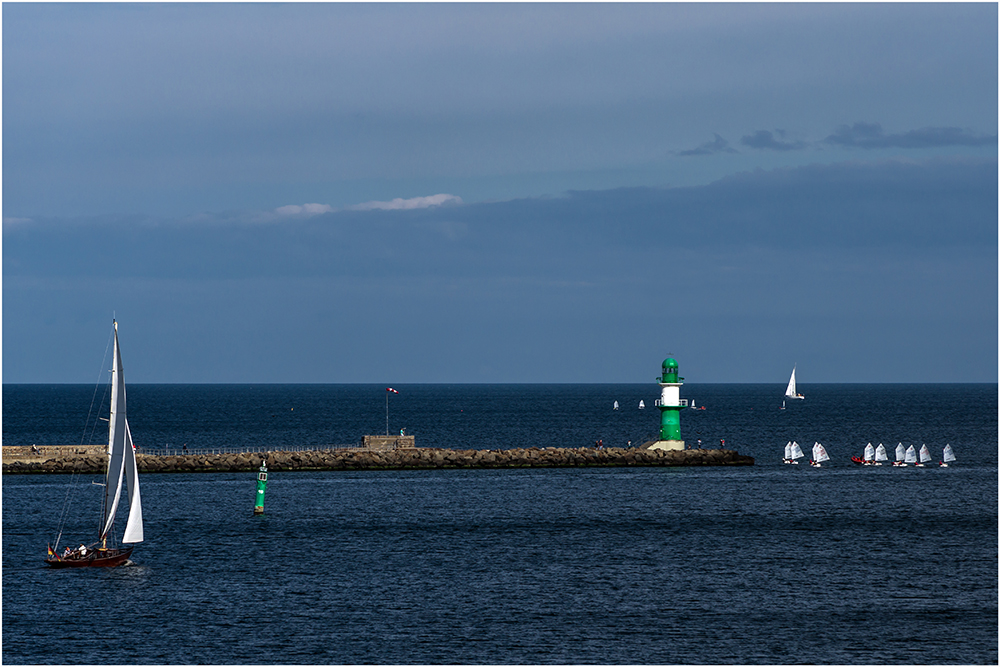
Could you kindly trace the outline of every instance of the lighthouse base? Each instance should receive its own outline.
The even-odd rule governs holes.
[[[647,444],[643,446],[644,449],[655,450],[685,450],[685,442],[680,440],[659,440]]]

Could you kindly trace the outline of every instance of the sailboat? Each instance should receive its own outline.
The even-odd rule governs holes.
[[[901,443],[898,443],[895,451],[895,455],[896,461],[893,462],[893,466],[900,467],[904,467],[907,465],[905,461],[905,455],[906,457],[905,449]]]
[[[638,405],[639,409],[643,409],[645,408],[644,401],[642,400],[640,400]]]
[[[916,450],[912,444],[906,450],[904,459],[904,463],[909,464],[917,464]]]
[[[875,461],[874,465],[881,466],[883,461],[888,461],[887,451],[881,442],[875,451]]]
[[[815,441],[812,452],[813,457],[810,463],[814,467],[822,467],[821,462],[831,460],[824,447],[819,443]]]
[[[613,406],[613,410],[619,410],[619,404],[617,400],[615,400]]]
[[[920,463],[916,464],[919,467],[924,467],[924,465],[932,460],[932,458],[926,445],[927,444],[923,444],[919,451]]]
[[[797,459],[805,457],[802,450],[798,443],[793,441],[790,446],[790,464],[798,465]]]
[[[792,445],[791,441],[788,441],[785,447],[784,451],[783,462],[787,464],[792,463]]]
[[[875,456],[875,450],[869,441],[865,448],[863,457],[852,456],[851,461],[860,465],[873,465]]]
[[[50,546],[45,563],[54,568],[83,567],[112,567],[124,564],[129,558],[135,546],[108,547],[108,539],[114,539],[113,531],[119,501],[126,486],[129,499],[129,511],[121,544],[135,544],[143,541],[143,522],[135,450],[126,416],[126,395],[116,322],[114,322],[114,345],[109,426],[108,463],[104,486],[105,490],[100,531],[97,542],[89,546],[82,545],[74,550],[66,549],[62,554],[58,554],[58,537],[54,549]]]
[[[955,456],[954,452],[950,444],[946,444],[943,450],[943,461],[939,462],[940,467],[949,467],[948,464],[957,460]]]
[[[796,369],[794,365],[785,393],[785,397],[791,399],[805,399],[804,395],[798,394],[796,388],[796,380],[795,375]]]

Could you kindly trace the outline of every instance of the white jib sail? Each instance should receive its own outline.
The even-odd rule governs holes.
[[[863,460],[870,461],[874,460],[875,452],[874,448],[871,443],[868,443],[865,448],[864,452],[864,456]]]
[[[791,457],[794,461],[794,459],[803,458],[804,454],[801,449],[797,442],[793,442],[791,449]]]
[[[795,368],[794,366],[786,389],[785,396],[792,398],[797,398],[796,389]]]
[[[946,463],[953,462],[957,460],[955,456],[954,452],[950,444],[947,444],[943,451],[943,461]]]
[[[103,526],[100,535],[101,539],[105,538],[113,526],[122,490],[122,482],[127,466],[130,470],[128,483],[130,499],[136,502],[139,541],[142,541],[141,509],[138,505],[139,493],[137,470],[132,444],[126,417],[126,405],[125,388],[117,330],[117,322],[115,325],[113,365],[112,374],[111,408],[109,428],[109,457],[106,483]],[[128,526],[132,527],[132,536],[135,537],[135,523],[130,516]],[[127,526],[126,535],[130,532]]]
[[[122,540],[126,543],[138,543],[143,541],[143,523],[137,465],[135,455],[135,451],[127,421],[126,430],[127,438],[125,456],[125,475],[129,497],[129,514]]]
[[[900,442],[895,449],[895,456],[897,461],[903,461],[905,457],[905,449]]]
[[[875,452],[875,461],[888,461],[887,451],[882,443],[880,443]]]
[[[817,442],[814,446],[814,460],[817,462],[821,462],[831,460],[827,453],[824,446]]]
[[[912,445],[907,448],[905,453],[905,457],[904,461],[907,463],[916,463],[917,459],[916,455],[916,451],[913,445]]]
[[[919,451],[921,463],[931,462],[932,458],[926,445],[924,443]]]

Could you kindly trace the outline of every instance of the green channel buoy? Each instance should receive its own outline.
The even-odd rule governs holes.
[[[263,508],[267,481],[267,474],[266,459],[261,465],[258,473],[257,482],[256,500],[254,510],[254,515],[259,515],[265,513]]]

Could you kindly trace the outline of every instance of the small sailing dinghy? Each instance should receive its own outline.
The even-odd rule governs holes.
[[[815,441],[812,452],[813,457],[810,462],[813,467],[821,467],[822,462],[831,460],[824,447],[819,443]]]
[[[783,462],[789,464],[793,462],[791,454],[792,452],[792,442],[788,441],[785,447],[784,451]]]
[[[785,397],[789,399],[805,399],[804,395],[798,394],[796,387],[796,369],[794,365],[785,393]]]
[[[875,451],[874,465],[881,466],[883,461],[888,461],[887,451],[881,442]]]
[[[793,441],[790,447],[790,463],[794,465],[798,465],[798,459],[804,457],[802,450],[798,443]]]
[[[948,464],[957,460],[955,456],[954,452],[950,444],[946,444],[943,450],[943,461],[939,462],[940,467],[949,467]]]
[[[874,464],[875,451],[871,443],[868,443],[865,448],[863,457],[851,456],[851,461],[856,464],[869,466]]]
[[[926,445],[927,444],[923,444],[919,451],[920,463],[916,464],[918,468],[919,467],[925,467],[923,465],[933,460],[932,458]]]
[[[901,443],[898,443],[895,452],[895,456],[896,460],[893,462],[893,466],[900,467],[906,467],[905,456],[905,449]]]
[[[643,409],[645,408],[644,401],[642,400],[640,400],[638,405],[639,409]]]
[[[129,500],[129,512],[121,544],[135,544],[143,541],[143,526],[138,475],[135,452],[126,416],[125,386],[117,332],[117,322],[114,322],[114,344],[109,427],[108,466],[105,479],[105,493],[100,531],[98,541],[89,547],[82,545],[75,550],[66,549],[62,554],[58,554],[58,537],[54,548],[50,546],[45,563],[54,568],[89,567],[112,567],[121,565],[128,561],[135,546],[108,546],[109,539],[114,540],[113,530],[118,506],[125,486]]]
[[[617,400],[615,400],[613,406],[613,410],[619,410],[619,404]]]
[[[910,445],[906,450],[904,459],[904,463],[909,464],[913,464],[918,465],[917,460],[916,451],[913,445]]]

